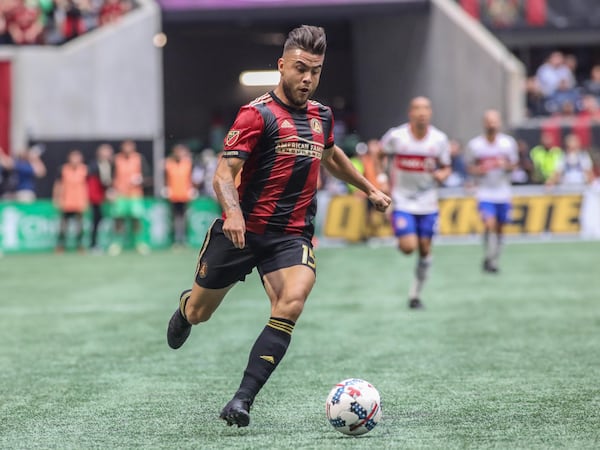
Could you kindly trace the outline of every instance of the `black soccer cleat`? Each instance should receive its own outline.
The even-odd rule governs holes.
[[[219,417],[224,420],[225,420],[228,426],[237,425],[238,427],[245,427],[249,425],[250,419],[249,413],[251,402],[247,400],[240,399],[235,397],[227,403],[221,412]]]
[[[409,300],[409,308],[412,309],[423,309],[424,307],[423,303],[421,302],[419,298],[413,298]]]
[[[168,346],[176,350],[182,346],[190,335],[192,326],[183,316],[179,307],[173,314],[168,324],[167,337]],[[190,290],[184,290],[180,296],[180,300],[185,295],[192,291]]]
[[[499,271],[499,269],[495,266],[487,259],[485,259],[482,266],[483,271],[487,273],[497,274]]]

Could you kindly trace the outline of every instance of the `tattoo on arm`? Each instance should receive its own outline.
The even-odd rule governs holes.
[[[219,184],[218,192],[221,205],[225,211],[233,209],[240,209],[238,193],[233,181],[227,180]]]

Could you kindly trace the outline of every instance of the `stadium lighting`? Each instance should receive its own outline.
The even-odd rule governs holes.
[[[240,83],[244,86],[274,86],[279,83],[280,75],[277,70],[269,70],[265,71],[245,71],[240,74],[239,79]]]

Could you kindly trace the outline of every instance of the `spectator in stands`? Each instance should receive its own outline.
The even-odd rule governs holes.
[[[532,179],[534,170],[532,161],[529,154],[529,150],[527,142],[520,138],[517,142],[518,156],[519,158],[517,166],[512,172],[511,177],[511,183],[517,185],[525,185],[530,183]]]
[[[579,112],[578,117],[583,118],[587,118],[593,121],[600,121],[600,106],[599,99],[593,95],[583,95],[581,103],[581,109]]]
[[[164,168],[166,177],[165,181],[166,195],[171,204],[172,210],[174,238],[174,245],[184,246],[186,242],[186,212],[188,204],[194,196],[192,177],[193,164],[189,150],[186,146],[179,144],[174,147],[172,151],[172,155],[166,159]]]
[[[104,4],[100,10],[100,14],[99,21],[100,25],[104,25],[118,21],[125,13],[129,11],[132,7],[130,2],[126,0],[105,0]]]
[[[575,87],[575,81],[574,76],[565,62],[563,53],[559,51],[555,51],[551,53],[546,62],[539,67],[536,74],[537,83],[544,97],[549,98],[556,92],[562,80],[565,80],[567,88],[571,88]]]
[[[61,212],[60,228],[57,242],[56,251],[60,253],[64,252],[67,229],[70,220],[74,220],[76,225],[76,243],[79,251],[83,251],[83,214],[88,206],[88,191],[86,179],[87,179],[88,171],[81,152],[76,149],[69,152],[66,163],[60,169],[54,184],[53,193],[54,202]]]
[[[592,67],[590,74],[590,78],[584,82],[583,87],[584,93],[596,97],[597,100],[600,101],[600,63]]]
[[[588,152],[582,149],[579,138],[574,134],[570,134],[565,137],[565,152],[560,159],[556,170],[552,176],[547,180],[547,184],[552,185],[558,184],[574,186],[580,186],[588,184],[592,182],[594,177],[592,160]]]
[[[544,96],[538,84],[536,77],[529,77],[526,81],[526,104],[528,115],[531,117],[540,116],[546,114],[544,103]]]
[[[546,183],[547,181],[556,171],[563,154],[562,149],[554,144],[552,133],[546,132],[542,132],[541,137],[540,144],[534,147],[530,151],[530,157],[533,163],[534,172],[533,173],[533,181],[537,183]]]
[[[8,44],[12,43],[8,29],[8,25],[7,20],[5,14],[5,6],[3,2],[0,2],[0,45]]]
[[[113,164],[113,147],[108,144],[102,144],[97,148],[95,160],[91,162],[88,168],[88,191],[92,212],[92,217],[91,248],[96,252],[100,252],[100,248],[98,244],[98,232],[99,226],[103,218],[102,206],[105,200],[113,200],[112,190],[113,176],[114,171]]]
[[[14,164],[12,158],[6,154],[2,148],[0,148],[0,199],[4,197],[5,193],[9,190],[8,187],[10,177],[9,176]]]
[[[559,115],[570,116],[574,115],[578,109],[580,98],[578,90],[574,87],[570,85],[566,78],[560,80],[557,90],[546,100],[545,107],[546,111],[554,115],[559,114]]]
[[[85,26],[83,18],[83,9],[87,6],[83,1],[69,0],[55,0],[64,15],[61,25],[61,32],[64,41],[68,41],[79,36],[85,32]]]
[[[145,158],[137,150],[135,142],[128,140],[121,143],[121,150],[115,157],[114,163],[115,169],[113,183],[116,197],[113,206],[113,217],[115,221],[115,236],[113,242],[109,247],[109,254],[117,255],[121,252],[125,238],[125,221],[131,220],[136,248],[140,254],[146,254],[150,251],[141,234],[141,223],[145,210],[143,198],[145,186],[149,180],[149,166]]]
[[[16,201],[23,202],[33,202],[36,198],[35,182],[36,178],[43,178],[46,174],[46,169],[45,165],[41,159],[42,148],[37,145],[32,148],[18,152],[15,157],[13,168],[12,167],[15,177],[15,192],[14,197]]]
[[[10,37],[13,43],[21,45],[26,45],[39,44],[43,43],[43,34],[44,28],[40,16],[40,10],[36,7],[27,5],[24,0],[18,0],[17,6],[11,9],[7,21],[7,26]]]

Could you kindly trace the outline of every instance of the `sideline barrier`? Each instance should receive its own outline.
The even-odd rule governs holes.
[[[32,203],[21,203],[9,201],[0,201],[0,252],[11,253],[53,251],[56,245],[60,221],[60,213],[50,200],[39,200]],[[170,205],[165,199],[144,198],[145,212],[142,221],[142,240],[152,249],[166,248],[172,244],[172,226]],[[209,198],[199,198],[190,203],[188,213],[188,239],[191,246],[201,245],[206,231],[214,219],[220,215],[220,210],[215,201]],[[98,239],[99,246],[105,248],[110,244],[113,227],[113,221],[107,214],[100,224]],[[83,242],[86,247],[90,244],[91,215],[88,210],[84,216],[83,226],[84,230]],[[74,228],[72,223],[67,231],[66,248],[71,250],[75,245]],[[104,206],[106,212],[110,205],[106,204]],[[132,246],[130,241],[127,246]]]
[[[588,238],[600,238],[600,187],[594,186],[584,189],[555,188],[550,190],[542,186],[521,186],[513,188],[513,195],[511,216],[512,222],[505,227],[506,233],[512,235],[581,235]],[[326,208],[325,221],[323,227],[323,236],[331,238],[342,238],[354,243],[370,236],[388,237],[393,235],[389,222],[381,219],[385,215],[376,213],[370,227],[366,224],[367,211],[363,200],[354,196],[344,195],[331,197],[320,204],[319,208]],[[462,236],[482,233],[482,226],[477,208],[477,201],[466,189],[441,189],[440,194],[440,206],[438,228],[439,234],[443,236]]]

